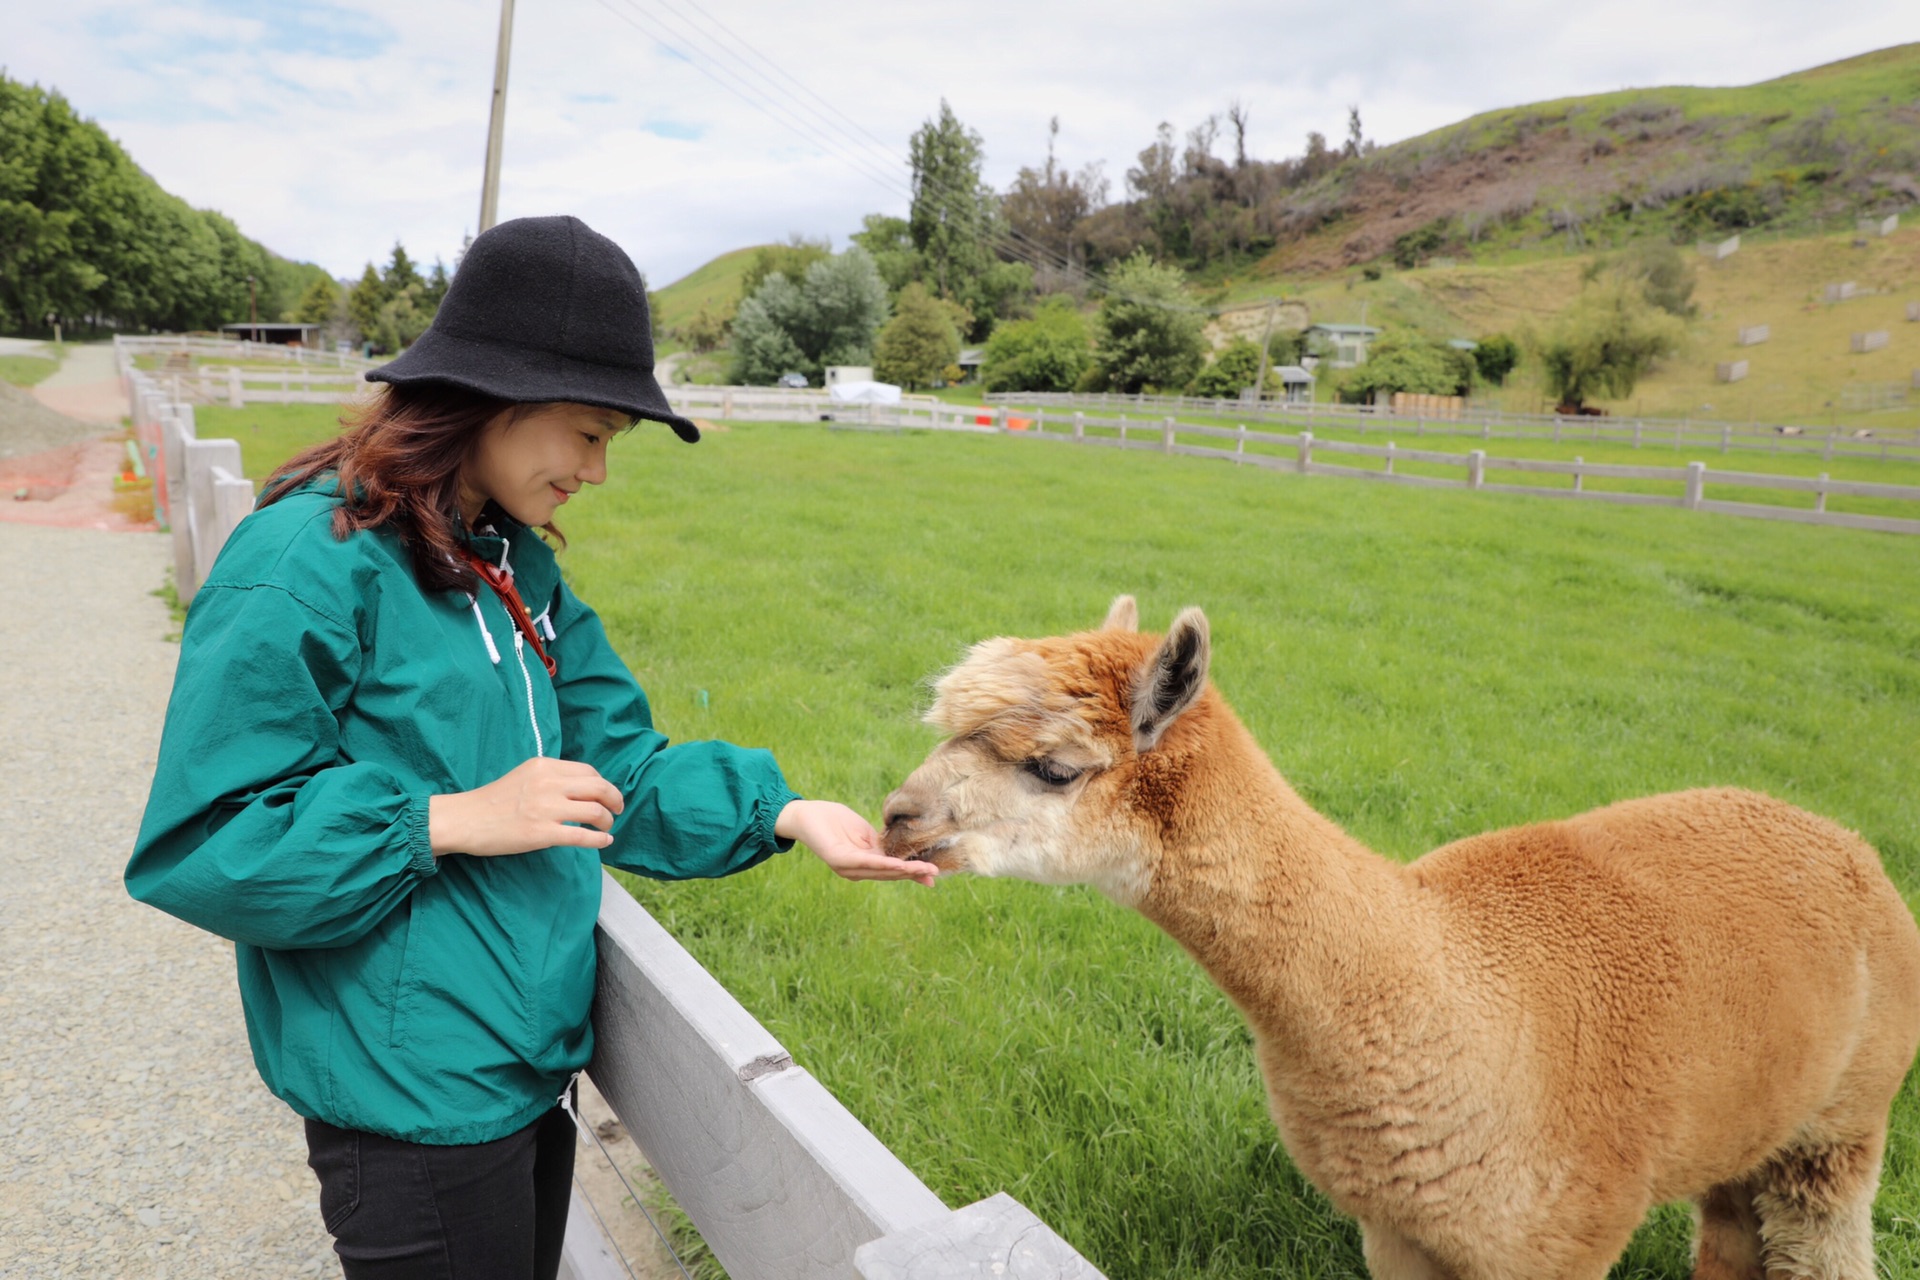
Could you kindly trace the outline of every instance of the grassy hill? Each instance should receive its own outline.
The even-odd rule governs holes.
[[[713,312],[728,312],[739,299],[741,282],[762,246],[749,246],[722,254],[665,287],[650,292],[653,325],[656,332],[677,328],[704,309]]]
[[[1338,169],[1294,198],[1299,221],[1316,229],[1275,249],[1252,273],[1257,278],[1320,274],[1385,257],[1408,263],[1436,256],[1498,261],[1615,245],[1654,232],[1679,240],[1744,232],[1800,233],[1849,227],[1857,214],[1894,212],[1920,201],[1920,43],[1897,46],[1747,87],[1635,89],[1499,109],[1382,149]]]
[[[1851,233],[1761,240],[1722,260],[1696,260],[1698,312],[1685,350],[1655,370],[1627,401],[1597,401],[1614,413],[1815,422],[1866,427],[1920,426],[1920,399],[1911,386],[1913,371],[1920,368],[1920,325],[1906,321],[1906,305],[1920,300],[1920,223],[1919,219],[1888,237],[1871,237],[1861,246]],[[1386,273],[1377,281],[1346,274],[1303,282],[1288,292],[1305,300],[1315,320],[1408,326],[1443,337],[1476,337],[1493,332],[1524,333],[1542,328],[1577,295],[1594,252],[1503,264],[1473,263]],[[1544,394],[1535,372],[1525,364],[1511,387],[1490,397],[1508,410],[1540,410]],[[1887,330],[1889,346],[1864,355],[1850,352],[1852,333]],[[1715,382],[1716,363],[1745,359],[1751,367],[1747,379],[1730,385]],[[1909,407],[1892,411],[1867,412],[1865,400],[1905,389]],[[1736,346],[1738,328],[1769,325],[1770,339],[1759,346]],[[1826,284],[1855,282],[1859,295],[1840,304],[1823,301]]]

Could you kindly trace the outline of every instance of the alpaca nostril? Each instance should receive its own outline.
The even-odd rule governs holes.
[[[885,829],[890,832],[899,827],[910,824],[920,816],[899,800],[897,796],[890,796],[883,807],[883,821]]]

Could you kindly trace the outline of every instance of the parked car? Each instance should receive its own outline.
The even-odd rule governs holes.
[[[804,389],[809,385],[808,380],[804,374],[797,372],[789,371],[779,376],[776,385],[781,388]]]

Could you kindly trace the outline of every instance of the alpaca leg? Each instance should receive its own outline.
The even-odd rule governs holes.
[[[1697,1226],[1693,1280],[1766,1280],[1763,1264],[1759,1217],[1754,1209],[1751,1188],[1743,1184],[1725,1184],[1710,1190],[1696,1205]]]
[[[1877,1187],[1884,1133],[1850,1144],[1794,1147],[1774,1157],[1758,1177],[1752,1203],[1759,1216],[1767,1280],[1875,1280],[1871,1207]]]
[[[1372,1226],[1362,1223],[1363,1254],[1371,1280],[1450,1280],[1448,1274],[1431,1261],[1427,1254],[1403,1235],[1388,1228]]]

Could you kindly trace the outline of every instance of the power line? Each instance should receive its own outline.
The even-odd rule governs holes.
[[[654,0],[671,11],[676,22],[634,0],[622,0],[620,9],[610,0],[599,0],[608,11],[650,37],[727,92],[783,126],[806,143],[833,156],[897,196],[915,204],[918,193],[897,176],[912,164],[785,70],[693,0],[681,0],[719,31],[703,29],[699,19],[688,16],[674,0]],[[990,250],[1036,269],[1056,272],[1113,296],[1169,311],[1216,315],[1224,309],[1147,298],[1116,286],[1102,274],[1013,229],[981,225],[975,199],[924,173],[919,183],[935,197],[974,210],[973,234]],[[754,84],[755,73],[740,50],[818,107],[757,92]],[[889,164],[882,168],[870,154],[878,150]]]

